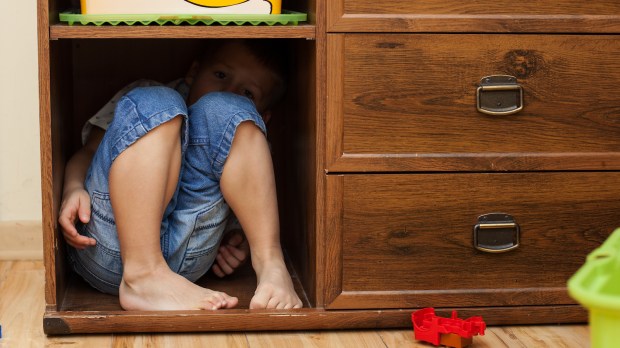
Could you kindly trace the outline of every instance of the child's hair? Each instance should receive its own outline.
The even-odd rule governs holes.
[[[286,81],[288,74],[288,61],[286,40],[277,39],[219,39],[217,40],[210,40],[204,48],[204,52],[202,53],[201,64],[208,63],[214,52],[228,43],[233,42],[238,42],[248,49],[257,61],[262,64],[276,76],[276,82],[272,93],[269,97],[267,105],[271,108],[284,97],[286,89]]]

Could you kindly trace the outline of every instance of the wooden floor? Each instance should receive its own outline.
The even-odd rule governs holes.
[[[0,348],[27,347],[59,347],[63,346],[96,348],[103,347],[198,347],[202,346],[215,347],[351,347],[432,347],[434,346],[415,342],[411,329],[395,330],[357,331],[254,333],[123,335],[84,335],[45,337],[42,328],[42,317],[44,310],[44,274],[42,261],[0,261],[0,323],[2,330],[0,341]],[[487,329],[485,336],[475,337],[473,347],[589,347],[589,336],[588,327],[584,325],[567,325],[565,326],[527,326],[493,327]]]

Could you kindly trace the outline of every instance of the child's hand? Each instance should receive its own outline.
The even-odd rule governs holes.
[[[78,218],[83,223],[88,223],[91,214],[90,205],[90,198],[87,191],[83,189],[75,189],[65,194],[60,210],[59,221],[64,238],[68,244],[77,249],[84,249],[90,246],[94,246],[97,242],[93,239],[79,234],[75,226],[75,224]]]
[[[231,274],[240,266],[244,264],[249,254],[249,245],[242,231],[240,230],[233,230],[226,235],[219,248],[215,263],[212,267],[213,272],[219,277],[221,278]]]

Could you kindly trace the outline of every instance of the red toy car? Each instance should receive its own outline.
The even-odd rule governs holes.
[[[451,318],[447,318],[436,316],[434,308],[425,308],[412,313],[412,318],[415,339],[430,343],[436,346],[441,345],[458,348],[465,347],[472,344],[472,337],[479,334],[484,335],[486,325],[482,318],[478,316],[471,317],[464,320],[457,317],[457,312],[453,310]]]

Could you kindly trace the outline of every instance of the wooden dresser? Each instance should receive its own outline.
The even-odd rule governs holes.
[[[566,281],[585,261],[585,255],[599,245],[620,222],[620,3],[614,0],[584,2],[576,0],[526,2],[500,1],[454,1],[288,0],[282,7],[309,13],[308,22],[298,26],[68,26],[58,22],[58,12],[71,4],[68,0],[39,0],[42,172],[47,307],[43,322],[47,334],[90,332],[141,332],[241,330],[291,330],[409,326],[412,310],[434,306],[441,315],[458,308],[461,317],[481,314],[488,324],[562,323],[587,321],[587,313],[566,294]],[[89,289],[64,265],[65,250],[56,225],[65,161],[78,146],[80,125],[121,86],[141,76],[168,80],[182,73],[200,40],[224,37],[279,40],[289,48],[291,80],[287,101],[270,128],[279,193],[283,243],[299,294],[305,299],[305,309],[284,312],[247,310],[256,279],[248,268],[227,280],[203,279],[202,284],[240,296],[239,309],[210,312],[124,312],[115,298]],[[144,64],[144,56],[156,57]]]

